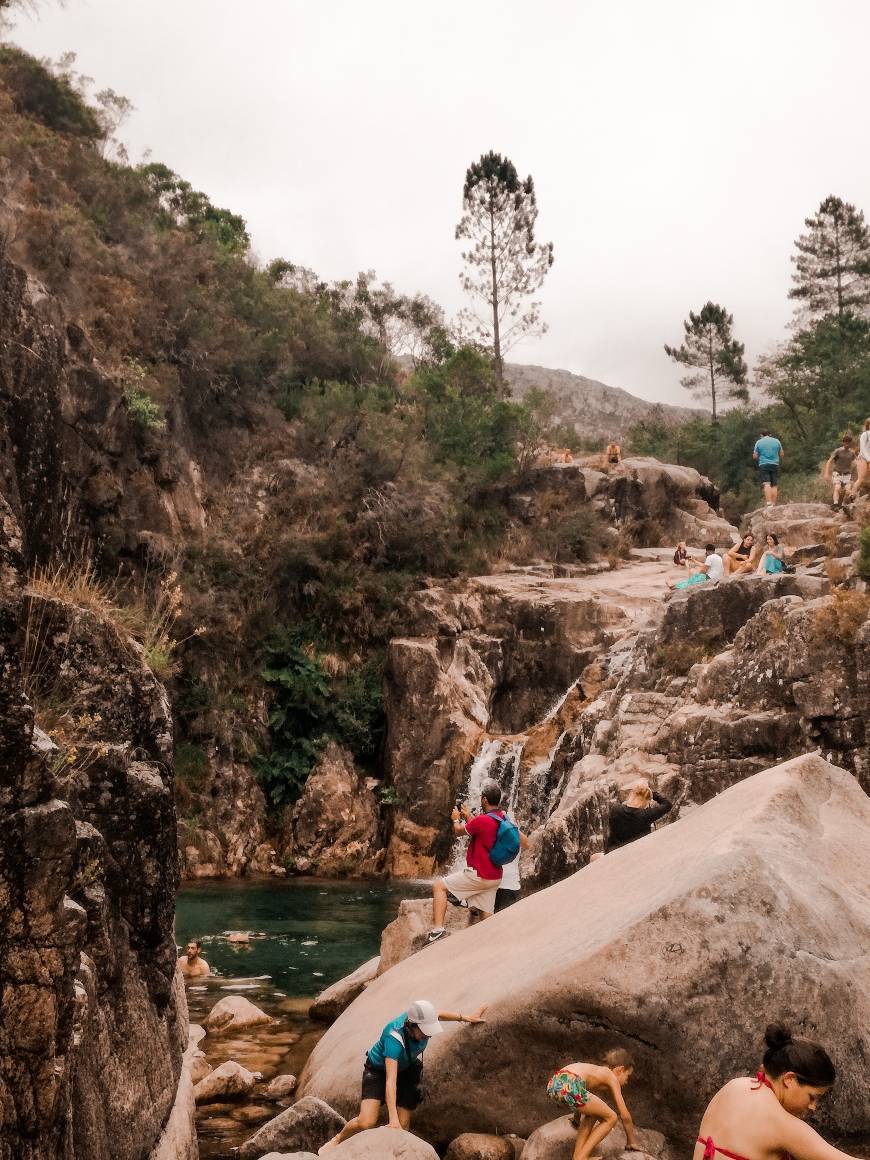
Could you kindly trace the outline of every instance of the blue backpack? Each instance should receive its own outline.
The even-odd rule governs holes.
[[[494,843],[488,853],[490,861],[497,867],[501,867],[514,861],[518,856],[520,849],[520,834],[517,826],[506,817],[500,818],[494,813],[490,812],[486,815],[495,819],[499,824]]]

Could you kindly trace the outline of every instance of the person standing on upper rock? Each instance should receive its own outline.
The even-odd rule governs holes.
[[[802,1118],[815,1110],[818,1100],[828,1092],[835,1082],[835,1068],[825,1049],[811,1040],[794,1037],[782,1024],[772,1024],[766,1029],[763,1065],[754,1079],[743,1077],[731,1080],[713,1097],[704,1114],[695,1146],[694,1160],[771,1160],[785,1156],[797,1160],[852,1160],[847,1154],[828,1144]]]
[[[428,937],[428,942],[434,942],[446,935],[444,923],[448,901],[458,904],[467,903],[469,907],[481,912],[485,919],[494,913],[497,893],[502,877],[502,864],[493,862],[490,856],[506,814],[499,808],[503,792],[494,780],[486,780],[482,786],[480,815],[472,817],[467,805],[452,811],[453,832],[458,836],[467,833],[471,839],[466,856],[467,868],[436,880],[433,885],[433,926]],[[517,837],[517,853],[519,846],[519,836],[516,827],[512,827]]]
[[[607,844],[607,852],[614,850],[650,833],[655,822],[670,812],[673,807],[672,802],[652,790],[647,780],[643,779],[633,785],[625,801],[612,806],[609,813],[609,836]]]
[[[824,476],[825,480],[829,481],[833,480],[833,506],[837,509],[841,504],[841,499],[845,500],[851,495],[852,473],[856,458],[851,435],[846,434],[842,436],[841,444],[832,453],[825,465]]]
[[[784,452],[781,442],[768,431],[763,430],[754,447],[753,458],[758,465],[759,473],[759,482],[761,483],[766,506],[773,506],[777,501],[780,466],[784,457]]]

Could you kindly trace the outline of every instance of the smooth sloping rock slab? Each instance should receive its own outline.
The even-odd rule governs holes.
[[[338,1160],[437,1160],[437,1153],[428,1143],[411,1133],[386,1127],[380,1127],[359,1134],[345,1141],[328,1154]]]
[[[377,975],[381,957],[376,956],[364,962],[361,966],[320,993],[309,1008],[309,1017],[324,1022],[333,1022],[362,992],[367,984]]]
[[[344,1126],[346,1120],[321,1099],[306,1096],[261,1127],[239,1150],[240,1160],[256,1160],[268,1151],[288,1152],[309,1150],[315,1152]]]
[[[811,753],[747,779],[642,841],[629,845],[479,925],[444,939],[381,975],[327,1032],[314,1050],[299,1088],[350,1111],[358,1100],[360,1059],[382,1027],[420,996],[444,1009],[464,1011],[489,1002],[485,1025],[451,1026],[426,1049],[427,1100],[415,1118],[415,1129],[443,1144],[465,1131],[512,1131],[524,1137],[553,1116],[545,1082],[555,1067],[571,1059],[599,1059],[608,1048],[627,1047],[636,1059],[629,1104],[638,1122],[654,1124],[671,1138],[690,1138],[711,1095],[730,1077],[752,1071],[758,1064],[765,1022],[778,1017],[826,1042],[838,1067],[838,1082],[816,1116],[822,1130],[841,1136],[870,1132],[862,1042],[870,1017],[870,801],[852,776]]]

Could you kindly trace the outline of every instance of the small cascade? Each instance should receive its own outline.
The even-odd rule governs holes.
[[[461,801],[466,802],[474,810],[478,809],[482,787],[485,781],[491,779],[497,782],[501,788],[509,811],[515,807],[519,780],[518,775],[525,737],[507,739],[485,737],[470,768],[466,786],[461,796]],[[450,873],[465,866],[465,838],[459,837],[454,844],[449,861]]]

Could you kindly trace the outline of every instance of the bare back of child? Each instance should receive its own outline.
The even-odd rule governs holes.
[[[621,1048],[606,1053],[603,1064],[579,1062],[566,1065],[554,1074],[548,1085],[548,1095],[557,1102],[571,1109],[578,1132],[572,1160],[601,1160],[594,1155],[594,1150],[615,1126],[617,1119],[621,1119],[625,1130],[628,1149],[637,1149],[637,1140],[632,1119],[622,1095],[622,1088],[628,1083],[634,1068],[633,1060],[629,1053]],[[615,1106],[615,1110],[605,1100],[604,1096],[610,1096]]]

